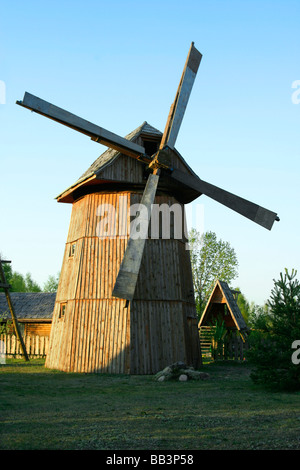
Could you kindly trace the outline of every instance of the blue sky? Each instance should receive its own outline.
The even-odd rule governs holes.
[[[233,284],[238,285],[249,300],[260,304],[269,298],[274,279],[286,268],[300,270],[299,237],[299,185],[300,163],[299,137],[300,103],[293,102],[293,83],[300,79],[300,1],[213,0],[183,1],[71,1],[2,1],[0,21],[0,84],[5,93],[5,102],[0,98],[1,142],[0,147],[1,169],[0,201],[1,211],[0,252],[13,261],[13,269],[22,273],[30,272],[35,280],[42,285],[50,275],[60,271],[72,206],[57,203],[54,198],[75,181],[105,149],[82,135],[16,105],[26,90],[122,136],[136,128],[144,121],[163,131],[170,106],[173,100],[190,44],[193,40],[203,57],[176,145],[179,151],[198,175],[205,180],[277,212],[281,219],[270,232],[203,196],[192,204],[199,204],[204,213],[204,230],[211,230],[234,247],[239,261],[239,276]]]

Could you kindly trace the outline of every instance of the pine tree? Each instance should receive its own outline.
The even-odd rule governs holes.
[[[258,323],[261,329],[251,333],[250,340],[251,347],[247,354],[247,358],[253,367],[251,377],[255,383],[262,384],[267,388],[281,390],[300,390],[300,364],[295,364],[292,359],[293,349],[293,342],[300,340],[300,284],[296,277],[297,271],[293,270],[290,275],[286,269],[284,274],[280,273],[280,279],[274,282],[274,287],[268,302],[269,310],[268,315],[264,315]]]

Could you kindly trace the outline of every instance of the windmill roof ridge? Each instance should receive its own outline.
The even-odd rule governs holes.
[[[117,157],[122,153],[117,150],[111,149],[109,148],[96,159],[87,170],[83,174],[76,183],[77,184],[88,177],[94,173],[98,174],[99,170],[103,170],[106,165],[111,163]],[[125,136],[126,139],[131,141],[136,138],[143,134],[162,136],[162,132],[152,126],[145,120],[141,125],[131,132]]]
[[[97,175],[99,172],[103,170],[106,166],[111,164],[121,153],[117,150],[109,148],[103,152],[90,166],[79,178],[76,182],[60,194],[55,198],[57,199],[63,194],[67,191],[76,186],[95,174]],[[145,120],[142,124],[125,136],[126,139],[131,141],[137,138],[142,134],[149,135],[156,135],[159,137],[163,135],[161,131],[151,125]]]
[[[57,196],[56,199],[60,201],[68,194],[71,194],[75,188],[87,183],[90,178],[94,178],[98,179],[101,174],[104,170],[115,162],[122,153],[118,150],[108,148],[103,152],[75,182]],[[149,135],[150,140],[155,139],[160,140],[163,135],[161,131],[154,127],[145,120],[142,124],[125,136],[125,139],[131,141],[135,141],[141,136],[147,138]],[[195,173],[175,147],[174,149],[175,153],[188,172],[195,175]]]

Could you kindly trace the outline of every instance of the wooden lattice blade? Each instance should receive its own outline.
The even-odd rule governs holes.
[[[202,55],[194,46],[194,43],[192,43],[188,54],[175,99],[171,107],[161,143],[160,147],[162,148],[166,145],[173,150],[175,144],[188,102],[196,76]]]
[[[195,176],[189,175],[179,170],[175,169],[171,174],[171,177],[177,181],[186,185],[209,197],[258,224],[270,231],[274,222],[279,220],[277,213],[271,211],[254,203],[242,198],[216,186],[206,182]]]
[[[150,174],[142,197],[138,211],[139,216],[135,219],[125,252],[115,284],[112,295],[122,299],[132,300],[134,295],[135,290],[145,245],[146,238],[148,235],[148,228],[151,215],[152,203],[153,205],[159,178],[159,174]],[[136,238],[137,231],[136,228],[138,224],[144,225],[144,229],[142,231],[141,238]]]
[[[26,92],[22,101],[16,101],[18,105],[22,106],[62,124],[88,136],[95,141],[135,158],[145,154],[145,148],[124,138],[75,115],[27,92]]]

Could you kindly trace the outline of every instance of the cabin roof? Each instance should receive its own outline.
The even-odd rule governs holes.
[[[72,202],[72,199],[68,196],[80,186],[88,185],[96,182],[100,182],[103,177],[103,171],[117,160],[122,154],[116,150],[108,148],[105,152],[101,154],[79,178],[79,179],[56,197],[57,200],[61,202]],[[162,132],[152,126],[145,121],[137,128],[126,136],[124,137],[131,141],[136,141],[140,138],[147,140],[148,139],[159,143],[162,137]],[[186,171],[194,175],[196,175],[177,150],[174,148],[174,153]],[[192,194],[191,200],[195,199],[200,194],[193,190],[187,189],[188,197]],[[144,163],[138,162],[139,165],[145,165]],[[123,155],[125,161],[125,156]]]
[[[55,301],[56,297],[56,293],[35,292],[25,293],[10,292],[11,299],[16,316],[18,320],[28,319],[32,320],[47,319],[52,319]],[[0,293],[0,319],[11,319],[11,315],[9,309],[6,298],[5,293]]]
[[[226,304],[229,310],[232,319],[234,323],[236,328],[240,331],[244,331],[249,329],[243,317],[231,290],[227,283],[225,281],[217,280],[215,284],[214,288],[208,301],[205,308],[199,323],[199,327],[207,325],[210,320],[210,314],[212,314],[213,309],[214,305]]]

